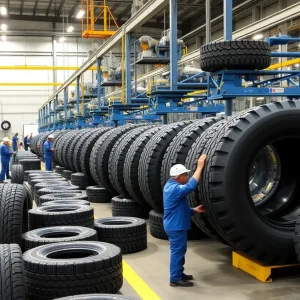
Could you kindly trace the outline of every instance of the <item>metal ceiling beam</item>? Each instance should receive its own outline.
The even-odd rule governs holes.
[[[149,0],[134,16],[134,17],[129,19],[122,27],[117,30],[115,34],[100,46],[83,64],[78,71],[77,71],[61,86],[57,90],[42,107],[42,108],[46,105],[52,100],[67,87],[72,83],[88,69],[95,64],[98,58],[102,57],[115,46],[115,45],[121,41],[123,35],[127,33],[131,32],[140,27],[144,24],[159,12],[163,10],[167,6],[169,2],[168,0]]]
[[[67,0],[62,0],[62,1],[59,8],[57,13],[56,16],[59,17],[60,16],[63,9],[64,5],[66,1]]]
[[[35,16],[38,3],[38,0],[36,0],[35,3],[33,12],[33,16]]]
[[[68,19],[69,21],[71,19],[73,15],[79,4],[75,4],[72,8],[69,14]]]
[[[124,15],[129,11],[131,10],[131,5],[129,5],[125,8],[127,9],[125,9],[121,12],[117,18],[118,22],[119,23]]]
[[[47,7],[46,17],[48,17],[51,7],[52,6],[53,0],[50,0],[48,8]]]
[[[119,5],[119,3],[116,3],[110,10],[112,14]]]

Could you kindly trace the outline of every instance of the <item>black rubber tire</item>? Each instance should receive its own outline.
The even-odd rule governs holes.
[[[92,207],[85,205],[60,205],[56,206],[44,206],[29,210],[29,226],[30,230],[46,227],[57,226],[78,226],[89,227],[93,228],[94,218],[94,210]]]
[[[140,158],[145,147],[153,135],[160,131],[164,127],[155,127],[147,130],[133,142],[126,155],[123,173],[125,186],[132,199],[139,203],[149,211],[152,207],[146,202],[140,189],[138,178],[138,169],[140,162]]]
[[[112,218],[102,218],[95,220],[94,228],[97,230],[98,236],[99,241],[101,241],[113,244],[121,248],[122,254],[135,253],[143,250],[147,248],[147,230],[146,225],[146,221],[138,218],[122,217],[114,217]]]
[[[123,173],[124,169],[124,165],[127,153],[131,145],[145,130],[149,129],[154,126],[141,126],[130,131],[119,138],[115,143],[112,149],[109,157],[108,166],[108,172],[110,181],[113,187],[119,194],[125,197],[131,197],[127,191],[125,186]]]
[[[163,240],[168,240],[168,237],[164,229],[163,224],[163,214],[158,212],[154,210],[153,210],[149,212],[150,233],[151,235],[156,238]],[[197,240],[202,239],[207,237],[207,235],[203,232],[192,222],[191,223],[191,229],[187,231],[187,239],[190,240]]]
[[[162,164],[161,171],[161,184],[162,189],[170,177],[169,173],[172,166],[176,164],[181,164],[185,165],[186,158],[189,150],[196,139],[206,130],[212,125],[221,120],[221,118],[205,118],[207,119],[198,120],[194,122],[186,127],[180,132],[179,132],[169,145],[165,153]]]
[[[41,166],[41,161],[38,159],[22,159],[17,162],[23,166],[23,170],[25,171],[30,170],[35,170],[40,168]]]
[[[5,120],[3,122],[2,120],[1,126],[2,130],[6,131],[10,129],[11,127],[11,123],[9,121]]]
[[[19,164],[14,164],[16,165],[12,165],[11,170],[11,183],[22,184],[23,184],[24,180],[24,173],[23,166]]]
[[[31,191],[33,195],[34,193],[34,188],[36,184],[41,183],[48,183],[50,184],[55,183],[59,183],[61,185],[60,183],[65,183],[65,185],[69,185],[68,181],[64,178],[52,178],[48,177],[50,178],[43,178],[33,179],[31,182]]]
[[[298,217],[295,228],[295,233],[294,240],[295,252],[297,256],[298,262],[300,262],[300,217]]]
[[[111,202],[112,197],[110,193],[104,187],[100,186],[90,186],[86,188],[86,193],[88,197],[88,201],[92,203],[107,203]]]
[[[74,134],[74,130],[68,132],[64,135],[62,137],[59,141],[56,146],[56,160],[57,160],[59,165],[65,167],[66,169],[66,166],[64,162],[64,148],[66,144],[67,143],[69,142],[71,138]]]
[[[88,138],[84,144],[80,153],[80,160],[79,158],[80,165],[80,167],[78,163],[76,163],[78,173],[79,172],[81,172],[88,176],[91,176],[90,165],[90,159],[92,150],[95,144],[100,137],[108,131],[112,129],[113,128],[100,128]]]
[[[40,205],[41,206],[58,205],[90,205],[90,202],[85,200],[73,200],[70,199],[66,200],[57,200],[45,202]]]
[[[91,293],[117,293],[121,288],[123,283],[122,266],[122,256],[119,248],[113,245],[97,242],[83,241],[81,242],[59,243],[43,245],[25,252],[23,256],[25,275],[25,279],[27,290],[27,296],[32,300],[50,300],[57,298],[71,295]],[[60,257],[65,255],[68,257],[78,257],[80,258],[62,260]],[[49,285],[49,274],[51,274],[51,280]]]
[[[28,210],[31,209],[32,209],[33,205],[33,195],[30,187],[28,183],[23,183],[23,185],[25,193],[26,201],[27,199]]]
[[[160,180],[161,168],[164,155],[169,145],[174,137],[187,126],[192,123],[190,121],[183,122],[179,122],[164,126],[161,130],[154,135],[152,137],[146,145],[141,155],[140,162],[138,169],[138,180],[140,188],[144,198],[148,203],[151,207],[159,211],[163,211],[163,192]]]
[[[64,178],[68,179],[66,180],[71,180],[71,175],[75,172],[66,169],[64,171],[63,169],[63,174],[62,174]]]
[[[200,67],[203,71],[210,72],[223,69],[237,69],[252,70],[256,69],[261,70],[269,67],[271,63],[271,55],[270,44],[264,41],[242,40],[232,40],[226,41],[214,42],[201,46],[200,51]]]
[[[24,173],[24,180],[27,181],[28,181],[28,178],[29,174],[35,173],[36,174],[40,174],[52,172],[52,171],[36,170],[25,170]]]
[[[91,174],[93,178],[96,183],[101,184],[112,194],[112,196],[118,195],[118,193],[113,187],[109,179],[108,171],[109,165],[108,166],[109,156],[116,141],[123,135],[137,126],[134,125],[127,125],[118,127],[111,130],[102,135],[95,144],[91,153],[90,160],[90,168]]]
[[[227,120],[221,120],[206,130],[202,135],[197,138],[191,146],[187,156],[185,164],[188,169],[190,169],[192,174],[196,171],[197,165],[197,161],[201,154],[206,152],[204,150],[206,142],[212,139],[217,130],[223,127],[227,122]],[[213,225],[209,222],[205,214],[195,214],[192,218],[195,224],[204,232],[209,236],[219,241],[224,244],[228,244],[220,235],[215,229]],[[191,207],[195,207],[203,203],[200,197],[197,189],[189,194],[188,197]]]
[[[63,175],[63,170],[64,172],[65,168],[60,166],[56,166],[55,168],[55,172],[61,175]]]
[[[65,192],[67,193],[61,193],[55,194],[57,193],[42,195],[39,199],[39,204],[41,205],[46,202],[57,201],[63,200],[67,201],[82,200],[87,200],[88,197],[85,195],[81,193],[69,192],[70,193]]]
[[[82,173],[73,173],[71,176],[71,184],[78,186],[81,190],[86,190],[86,188],[94,184],[96,184],[95,183],[91,177],[89,177]]]
[[[68,169],[69,169],[68,162],[68,158],[70,153],[70,149],[71,145],[76,138],[83,130],[73,130],[68,134],[68,138],[64,140],[61,156],[62,156],[63,166],[64,166]]]
[[[15,244],[0,244],[0,299],[5,300],[25,300],[25,287],[22,254],[21,250],[19,246]]]
[[[115,217],[131,217],[144,218],[148,218],[149,216],[149,211],[134,200],[124,198],[123,196],[116,196],[111,199],[112,206],[112,216]]]
[[[48,227],[36,229],[25,233],[22,236],[22,242],[23,252],[30,250],[39,246],[54,243],[68,242],[85,241],[98,241],[97,233],[95,229],[79,226],[62,226],[64,227],[57,226],[52,227]]]
[[[297,261],[294,246],[294,233],[296,221],[299,215],[300,209],[298,200],[300,191],[299,187],[300,177],[299,173],[300,159],[298,155],[298,140],[300,136],[300,101],[290,101],[278,102],[251,109],[237,116],[230,118],[226,124],[216,132],[212,139],[206,142],[205,149],[207,160],[202,179],[199,185],[199,196],[207,210],[206,215],[209,221],[222,237],[234,248],[258,260],[264,264],[272,265],[293,263]],[[271,144],[278,157],[280,172],[280,177],[276,182],[275,189],[269,200],[259,206],[255,205],[249,190],[249,171],[254,159],[262,148]],[[284,203],[279,210],[275,211],[271,214],[273,206],[279,203]]]
[[[163,214],[155,210],[151,210],[149,214],[149,220],[150,230],[150,234],[154,237],[163,240],[168,240],[168,237],[163,227]]]
[[[69,182],[67,181],[60,181],[54,182],[55,181],[51,182],[43,182],[37,183],[34,187],[33,199],[34,199],[37,205],[39,205],[39,201],[40,195],[38,193],[39,190],[43,188],[53,187],[60,186],[70,186]]]
[[[56,150],[53,154],[53,161],[55,165],[59,165],[60,164],[58,159],[58,155],[61,153],[58,153],[58,149],[59,149],[60,142],[65,135],[71,131],[69,130],[65,130],[63,131],[57,132],[54,139],[53,146]]]
[[[72,170],[74,170],[74,172],[82,172],[81,167],[80,157],[84,147],[91,136],[95,134],[95,133],[99,131],[99,128],[91,130],[90,130],[80,137],[80,138],[76,144],[74,149],[73,156],[74,157],[70,157],[72,160],[71,165],[72,163]],[[87,165],[89,165],[89,160],[88,158]]]
[[[138,298],[135,298],[121,295],[113,294],[87,294],[83,295],[77,295],[69,297],[60,298],[58,299],[53,299],[56,300],[138,300]]]
[[[15,243],[21,246],[21,239],[22,233],[28,231],[28,203],[26,199],[25,191],[23,185],[15,184],[7,184],[0,187],[0,244],[13,244]]]
[[[47,173],[51,175],[46,176],[42,175],[39,175],[30,177],[29,175],[28,179],[28,183],[33,187],[36,183],[44,181],[53,181],[51,180],[60,181],[65,181],[65,178],[63,178],[58,174],[53,174]]]

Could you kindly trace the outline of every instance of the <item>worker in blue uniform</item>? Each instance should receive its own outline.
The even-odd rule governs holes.
[[[0,183],[6,183],[4,182],[5,178],[5,174],[7,179],[8,179],[12,178],[9,175],[9,166],[11,155],[17,153],[12,151],[11,150],[9,146],[10,146],[10,141],[6,136],[2,141],[3,143],[0,148],[1,162],[1,168],[0,179]]]
[[[188,175],[190,171],[184,166],[180,164],[174,165],[170,170],[170,178],[164,187],[163,193],[164,215],[163,225],[168,237],[170,245],[170,286],[174,286],[189,287],[194,285],[190,280],[194,279],[192,275],[187,275],[183,273],[185,260],[185,255],[187,248],[187,232],[191,227],[191,217],[196,213],[204,213],[205,209],[200,205],[194,208],[190,208],[187,197],[188,194],[195,190],[198,183],[199,182],[206,158],[205,154],[200,156],[197,162],[197,168],[190,180]]]
[[[14,153],[12,157],[12,163],[14,164],[16,161],[16,154],[18,150],[18,133],[14,133],[16,134],[12,137],[12,149]]]
[[[44,144],[44,156],[46,168],[47,171],[52,171],[52,167],[53,153],[55,150],[55,148],[53,148],[53,144],[54,136],[51,134],[50,134]]]

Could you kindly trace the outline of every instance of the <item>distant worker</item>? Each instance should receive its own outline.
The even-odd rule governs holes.
[[[33,134],[32,132],[27,140],[28,147],[30,147],[30,143],[31,143],[33,138]]]
[[[5,177],[6,174],[6,178],[9,179],[11,178],[9,174],[9,166],[11,155],[17,153],[12,151],[11,150],[9,146],[10,146],[10,141],[6,136],[2,141],[3,143],[0,148],[1,162],[1,168],[0,179],[0,183],[4,183]]]
[[[170,245],[170,286],[174,287],[178,286],[185,287],[189,287],[195,285],[189,281],[194,279],[192,275],[188,275],[184,274],[185,255],[187,250],[187,231],[191,229],[191,217],[196,213],[204,213],[205,209],[200,205],[194,208],[190,208],[187,197],[188,194],[195,190],[200,179],[203,168],[205,164],[206,156],[204,153],[197,161],[197,168],[193,176],[189,179],[188,173],[191,172],[184,165],[178,164],[173,166],[170,170],[170,178],[164,187],[163,193],[164,211],[164,228],[168,236]]]
[[[53,148],[53,143],[54,137],[51,133],[48,137],[47,141],[45,141],[44,146],[44,156],[46,168],[47,171],[52,171],[52,167],[53,153],[55,150],[55,148]]]
[[[13,152],[16,152],[13,155],[12,159],[12,163],[15,163],[16,158],[16,154],[18,150],[18,141],[19,141],[18,137],[18,133],[14,133],[16,134],[12,137],[12,148]]]
[[[26,135],[24,138],[24,147],[25,151],[28,151],[28,145],[29,147],[28,143],[29,135]]]

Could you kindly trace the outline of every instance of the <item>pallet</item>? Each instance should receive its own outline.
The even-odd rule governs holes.
[[[273,269],[292,267],[296,267],[297,265],[299,268],[299,264],[280,265],[270,266],[265,266],[260,263],[252,258],[247,257],[243,253],[234,251],[232,253],[232,265],[235,267],[240,269],[254,277],[260,281],[264,283],[268,283],[272,282],[271,274]]]

